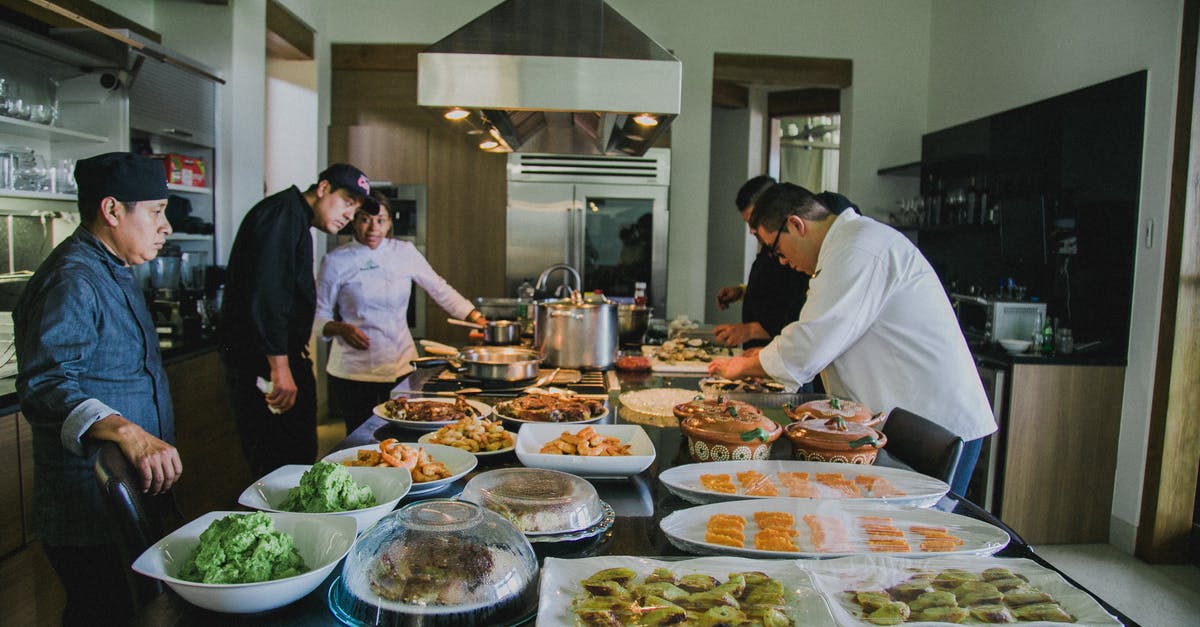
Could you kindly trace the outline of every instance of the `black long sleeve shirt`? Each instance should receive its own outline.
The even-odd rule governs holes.
[[[780,264],[776,259],[772,258],[764,247],[755,258],[746,284],[742,307],[742,322],[758,322],[771,337],[778,335],[783,327],[796,320],[806,299],[809,279],[807,275]],[[742,345],[746,348],[766,345],[768,340],[751,340]]]
[[[311,335],[316,303],[312,242],[309,230],[313,213],[299,189],[294,186],[265,198],[251,209],[240,224],[229,259],[218,336],[221,347],[231,353],[244,356],[297,355],[303,353]]]

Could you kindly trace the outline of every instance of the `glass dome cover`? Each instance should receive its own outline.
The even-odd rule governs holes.
[[[533,604],[536,593],[537,562],[529,541],[506,519],[473,503],[443,499],[414,502],[384,517],[362,534],[344,561],[340,579],[329,589],[329,609],[343,622],[350,625],[407,625],[496,624],[517,615]]]
[[[601,520],[603,512],[597,492],[591,483],[573,474],[554,470],[529,468],[503,468],[482,473],[471,479],[460,494],[459,500],[475,503],[501,515],[527,535],[554,534],[582,530]]]

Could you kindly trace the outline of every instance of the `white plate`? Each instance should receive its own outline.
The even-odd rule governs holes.
[[[416,430],[428,431],[437,429],[445,425],[452,424],[457,421],[429,421],[401,420],[390,417],[384,410],[385,404],[381,403],[373,408],[373,413],[389,423]],[[485,418],[493,413],[490,405],[474,400],[467,399],[467,403],[480,413],[479,417]],[[456,399],[452,398],[408,398],[408,403],[454,403]]]
[[[628,476],[642,472],[655,460],[655,448],[644,429],[637,425],[590,425],[598,435],[619,438],[622,443],[630,444],[630,456],[589,456],[544,454],[539,452],[546,443],[557,438],[565,432],[574,434],[588,427],[588,425],[565,425],[559,423],[522,424],[516,442],[516,454],[521,463],[529,467],[557,470],[581,476],[607,477]]]
[[[376,506],[343,512],[313,513],[318,516],[349,516],[355,518],[359,534],[394,508],[403,497],[409,493],[412,482],[408,473],[395,473],[386,468],[360,467],[346,467],[356,484],[369,486],[377,502]],[[283,512],[279,508],[291,489],[298,486],[304,473],[310,469],[312,465],[284,465],[269,473],[245,489],[238,499],[238,503],[244,506],[268,512]]]
[[[199,536],[216,520],[232,514],[246,514],[247,512],[216,511],[205,514],[179,528],[151,546],[133,562],[132,569],[141,574],[160,580],[189,602],[209,610],[231,613],[253,613],[278,608],[298,600],[316,589],[348,552],[355,539],[356,524],[352,518],[344,516],[318,516],[294,513],[267,513],[272,519],[276,529],[292,536],[297,550],[311,571],[288,578],[248,584],[205,584],[178,579],[176,575],[199,544]]]
[[[584,591],[579,582],[601,569],[622,567],[634,570],[640,582],[657,567],[666,568],[678,575],[693,574],[709,574],[725,582],[730,573],[750,571],[762,572],[781,582],[785,591],[785,613],[793,620],[795,625],[808,626],[834,625],[834,620],[829,608],[813,584],[810,575],[792,562],[780,561],[765,561],[731,557],[710,557],[671,561],[629,556],[603,556],[574,559],[545,558],[540,584],[537,623],[538,627],[573,626],[579,624],[571,609],[572,603],[576,598],[582,598]]]
[[[641,413],[655,416],[669,418],[674,416],[673,411],[674,406],[691,401],[703,395],[697,390],[692,390],[677,388],[651,388],[622,393],[618,398],[622,406]]]
[[[598,422],[608,416],[608,411],[607,407],[601,407],[600,413],[587,419],[578,421],[554,422],[538,421],[521,419],[506,415],[497,410],[495,413],[497,417],[501,418],[502,420],[520,425],[530,424],[537,425],[578,425]]]
[[[1010,538],[1006,532],[983,521],[938,510],[855,501],[811,500],[780,498],[749,501],[736,501],[699,506],[673,512],[660,522],[660,527],[676,547],[691,552],[773,558],[824,558],[871,552],[866,545],[866,536],[854,518],[861,516],[877,516],[890,517],[894,526],[903,531],[913,551],[906,553],[888,553],[897,556],[917,558],[954,554],[990,556],[1008,545]],[[793,538],[800,552],[771,551],[754,549],[754,537],[759,529],[753,518],[754,512],[786,512],[793,515],[798,534]],[[802,519],[809,514],[834,517],[841,520],[848,533],[851,551],[819,552],[813,547],[809,528]],[[713,514],[730,514],[745,517],[745,547],[741,548],[707,542],[705,536],[707,522]],[[945,527],[949,531],[965,543],[952,552],[923,552],[919,550],[920,536],[907,529],[914,524]]]
[[[1066,582],[1061,575],[1030,560],[1019,558],[971,557],[944,557],[915,561],[879,555],[864,555],[828,560],[802,562],[799,567],[809,572],[816,587],[826,600],[838,624],[849,627],[859,627],[872,625],[860,619],[862,612],[857,603],[852,601],[845,591],[866,589],[877,590],[892,586],[913,576],[912,569],[930,570],[961,569],[975,573],[994,567],[1004,567],[1016,574],[1025,577],[1033,587],[1054,597],[1061,607],[1075,618],[1073,625],[1121,625],[1119,621],[1108,613],[1090,595]],[[1057,623],[1021,621],[1021,625],[1062,625]]]
[[[862,500],[920,507],[930,507],[939,501],[950,489],[944,482],[910,470],[880,466],[792,460],[760,460],[756,461],[730,461],[689,464],[671,468],[659,474],[659,479],[672,493],[689,502],[704,504],[739,499],[774,498],[748,495],[737,479],[737,473],[752,470],[767,475],[782,497],[787,496],[787,489],[780,484],[777,477],[778,472],[808,472],[811,481],[820,491],[820,498],[847,500]],[[819,472],[823,473],[838,472],[851,481],[862,474],[884,478],[897,489],[905,492],[904,496],[875,497],[870,495],[859,498],[848,497],[816,481],[815,474]],[[732,494],[713,491],[702,485],[700,479],[701,474],[728,474],[738,493]]]
[[[506,431],[509,435],[515,445],[493,451],[489,451],[471,452],[451,446],[437,444],[432,442],[432,438],[436,437],[436,433],[428,433],[421,436],[418,440],[422,444],[430,446],[438,446],[444,448],[452,448],[463,453],[474,456],[485,456],[496,455],[506,453],[514,450],[518,434],[510,431]]]
[[[457,448],[435,444],[421,443],[403,443],[411,447],[424,447],[434,460],[444,463],[452,476],[431,482],[413,483],[408,493],[410,495],[428,494],[446,488],[451,483],[474,469],[478,462],[474,455]],[[337,463],[356,459],[358,450],[380,451],[377,444],[363,446],[335,451],[325,456],[322,460]],[[411,479],[411,473],[405,468],[381,468],[378,470],[406,475]],[[349,467],[352,471],[355,467]]]

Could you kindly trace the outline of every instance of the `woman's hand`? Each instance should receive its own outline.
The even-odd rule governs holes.
[[[354,325],[348,323],[336,321],[329,321],[322,331],[324,335],[337,335],[344,341],[353,348],[360,350],[367,350],[370,346],[370,339],[362,330]]]

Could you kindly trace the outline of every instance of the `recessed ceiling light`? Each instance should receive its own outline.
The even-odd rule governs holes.
[[[471,112],[460,108],[456,107],[447,111],[444,115],[445,119],[450,120],[458,120],[463,119],[469,116]]]
[[[633,118],[636,123],[643,126],[655,126],[659,123],[656,117],[651,114],[642,113]]]
[[[491,150],[499,146],[498,142],[490,139],[482,141],[479,145],[480,150]]]

